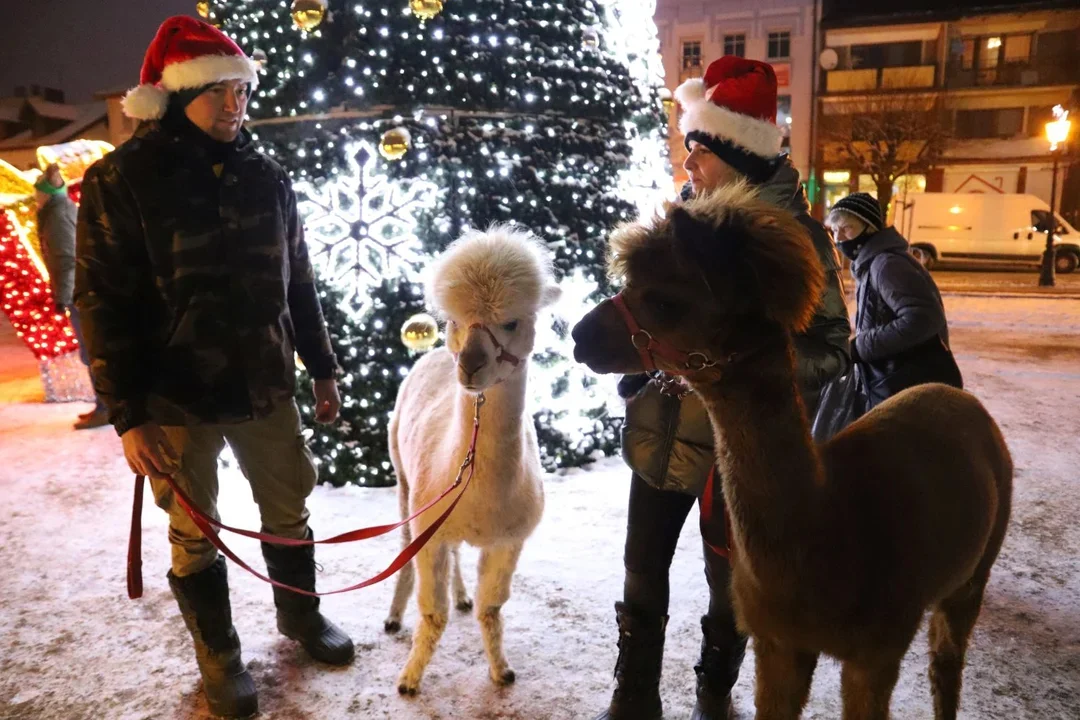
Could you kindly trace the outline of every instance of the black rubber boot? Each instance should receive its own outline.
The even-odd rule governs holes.
[[[340,629],[319,612],[320,599],[274,586],[273,591],[277,615],[277,627],[283,635],[300,643],[312,658],[331,665],[348,665],[352,660],[355,654],[353,641]],[[314,546],[289,547],[262,543],[262,550],[270,578],[275,580],[311,592],[316,591],[315,575]],[[308,529],[308,540],[313,537],[312,531]]]
[[[697,700],[690,720],[728,720],[731,712],[731,690],[735,684],[744,658],[747,638],[736,631],[732,619],[714,618],[707,615],[702,617],[703,640],[699,662],[694,667],[697,678],[696,689]]]
[[[210,710],[216,716],[227,718],[247,718],[258,714],[257,693],[253,679],[242,662],[240,642],[232,622],[225,559],[219,557],[211,566],[200,572],[179,578],[170,571],[167,577],[195,646],[196,656]]]
[[[634,611],[624,603],[618,601],[615,605],[619,630],[619,652],[614,674],[616,685],[609,708],[594,720],[662,720],[663,714],[659,688],[666,626],[668,615],[651,615]]]

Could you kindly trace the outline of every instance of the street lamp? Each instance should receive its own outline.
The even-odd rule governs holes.
[[[1054,286],[1055,257],[1053,242],[1054,234],[1057,228],[1056,209],[1058,164],[1062,145],[1067,141],[1071,125],[1068,119],[1068,112],[1059,105],[1053,108],[1054,120],[1046,124],[1045,129],[1053,160],[1052,171],[1052,185],[1050,203],[1050,216],[1047,228],[1047,238],[1039,280],[1039,286]]]

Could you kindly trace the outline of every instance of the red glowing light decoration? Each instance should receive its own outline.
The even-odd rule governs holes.
[[[0,211],[0,305],[19,336],[38,359],[48,359],[77,350],[78,345],[68,318],[56,312],[49,283],[40,271],[31,253],[36,249],[28,246],[31,229],[26,227],[26,216],[34,214],[31,206],[25,205]]]

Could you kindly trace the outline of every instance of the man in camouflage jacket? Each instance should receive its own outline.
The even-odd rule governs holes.
[[[170,477],[206,512],[216,517],[217,458],[228,443],[259,504],[263,532],[294,539],[312,539],[305,502],[316,481],[317,471],[302,435],[295,393],[295,352],[314,379],[317,422],[335,421],[340,404],[334,376],[338,368],[323,318],[293,191],[284,169],[256,150],[242,123],[258,67],[215,27],[190,17],[167,19],[148,50],[140,84],[125,97],[125,112],[142,121],[133,138],[90,168],[84,178],[79,218],[75,301],[83,321],[95,390],[107,407],[132,470],[150,477],[157,504],[169,513],[172,567],[167,577],[192,636],[211,711],[226,717],[247,717],[257,712],[257,695],[232,624],[225,563],[180,506],[165,478]],[[346,665],[353,657],[353,642],[319,612],[319,599],[274,587],[278,627],[320,661]],[[313,546],[262,545],[269,573],[276,581],[315,591]]]

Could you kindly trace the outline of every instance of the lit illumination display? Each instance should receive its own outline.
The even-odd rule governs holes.
[[[656,208],[671,188],[663,97],[663,71],[653,17],[656,0],[423,0],[330,0],[321,24],[301,31],[282,0],[214,0],[212,16],[249,54],[256,47],[265,55],[259,87],[249,106],[256,142],[292,174],[311,255],[321,275],[324,312],[341,365],[342,423],[331,428],[313,425],[309,383],[301,381],[300,405],[324,482],[379,485],[394,481],[386,448],[386,425],[400,383],[417,357],[399,340],[402,324],[425,309],[419,279],[432,258],[463,232],[501,222],[516,222],[537,234],[550,248],[563,292],[559,305],[540,318],[531,369],[532,409],[546,469],[578,465],[618,450],[623,403],[615,396],[615,379],[595,376],[573,362],[569,329],[599,297],[612,291],[605,274],[606,235],[614,225]],[[379,156],[380,139],[397,127],[411,139],[390,163]],[[429,17],[416,17],[417,5],[441,9]]]
[[[439,188],[433,183],[422,180],[391,180],[377,169],[380,162],[372,146],[363,141],[349,146],[346,152],[347,169],[335,179],[317,183],[302,181],[294,185],[311,258],[323,277],[334,283],[343,294],[344,307],[358,316],[368,309],[370,289],[387,277],[403,276],[413,281],[430,258],[423,250],[416,234],[416,212],[433,207]]]

